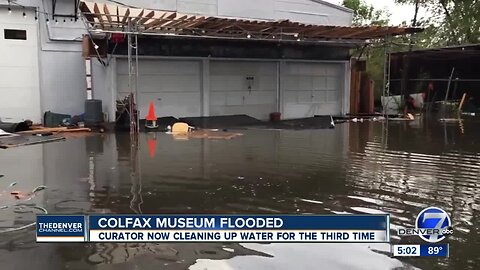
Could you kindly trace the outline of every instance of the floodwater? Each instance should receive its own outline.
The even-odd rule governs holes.
[[[279,131],[253,130],[240,131],[245,135],[231,140],[184,139],[165,134],[140,134],[138,153],[127,134],[104,134],[0,151],[0,186],[0,206],[10,203],[10,207],[0,210],[0,230],[28,225],[43,208],[53,214],[106,213],[172,213],[247,214],[311,213],[320,214],[343,213],[390,213],[393,226],[412,227],[417,214],[425,207],[438,205],[450,213],[455,231],[451,239],[450,259],[413,259],[397,260],[388,256],[389,246],[382,244],[77,244],[35,244],[34,228],[29,228],[16,232],[0,233],[0,266],[1,270],[20,269],[195,269],[281,269],[480,269],[480,228],[480,143],[479,121],[469,120],[461,124],[431,121],[342,124],[331,130]],[[27,192],[42,184],[48,187],[30,200],[15,206],[16,201],[10,198],[10,189]],[[418,237],[400,240],[392,229],[393,242],[422,243]]]

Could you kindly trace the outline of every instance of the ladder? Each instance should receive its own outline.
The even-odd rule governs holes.
[[[384,52],[384,68],[383,89],[383,97],[386,97],[385,98],[390,96],[390,83],[391,61],[391,39],[390,35],[385,37]],[[386,115],[386,110],[388,106],[389,100],[390,99],[385,99],[385,101],[383,105],[383,113],[385,117]]]
[[[135,31],[132,25],[131,19],[129,20],[128,27],[128,32],[127,36],[128,42],[128,66],[129,72],[128,87],[130,91],[129,98],[129,105],[130,127],[130,134],[137,134],[139,131],[139,116],[138,116],[136,103],[138,99],[138,38],[138,34],[131,34]]]

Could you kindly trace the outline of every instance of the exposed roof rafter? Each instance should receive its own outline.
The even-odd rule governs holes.
[[[132,33],[150,35],[189,36],[193,35],[208,38],[235,38],[263,40],[273,40],[288,41],[297,40],[313,42],[317,41],[334,40],[340,41],[344,40],[349,42],[383,38],[389,36],[412,34],[424,30],[419,28],[405,27],[389,27],[369,26],[353,27],[307,24],[285,20],[274,21],[262,20],[253,20],[199,16],[166,11],[142,9],[104,4],[101,11],[99,4],[91,2],[81,2],[80,9],[85,20],[89,31],[119,33]],[[118,14],[110,14],[114,10]]]

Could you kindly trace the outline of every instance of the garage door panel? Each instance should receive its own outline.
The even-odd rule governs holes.
[[[274,63],[256,62],[257,63],[250,62],[234,61],[236,62],[217,61],[212,63],[210,70],[210,74],[220,75],[224,75],[239,74],[248,76],[251,75],[269,75],[276,76],[276,68]]]
[[[117,92],[120,93],[128,93],[130,92],[128,84],[128,75],[123,75],[117,74]]]
[[[180,72],[185,75],[194,75],[199,73],[200,67],[200,63],[196,61],[176,61],[164,60],[144,59],[140,59],[139,64],[139,75],[176,75]],[[117,62],[117,74],[122,75],[128,75],[128,63],[127,59],[122,59]]]
[[[339,78],[337,77],[327,77],[326,80],[326,85],[327,90],[334,90],[339,89]]]
[[[142,75],[141,80],[138,84],[140,92],[145,93],[168,92],[188,92],[197,91],[199,88],[199,83],[200,79],[199,75],[189,75],[178,74],[174,75]]]
[[[198,75],[200,68],[200,63],[195,61],[170,61],[162,60],[162,65],[158,65],[158,60],[144,60],[139,68],[140,74],[151,75],[177,75],[179,71],[183,75]]]
[[[139,89],[138,104],[141,118],[144,118],[148,112],[150,102],[154,101],[156,113],[158,117],[170,116],[179,117],[192,117],[201,116],[201,75],[200,62],[196,61],[192,61],[139,59],[139,72],[138,91]],[[117,90],[119,98],[124,98],[130,91],[128,85],[128,63],[126,59],[120,59],[117,63]]]
[[[211,78],[211,91],[215,92],[216,91],[221,91],[225,92],[232,91],[245,91],[246,87],[246,78],[245,76],[233,75],[212,75]]]
[[[337,91],[326,91],[326,101],[329,102],[335,103],[339,102],[340,98],[339,97],[339,92]]]
[[[277,69],[276,63],[268,62],[252,62],[230,61],[212,61],[210,68],[210,83],[211,87],[210,98],[210,115],[246,114],[261,119],[268,119],[270,113],[276,111],[277,103],[276,97],[277,81],[276,73]],[[248,80],[247,77],[253,77],[253,80]]]
[[[277,79],[276,75],[272,76],[262,76],[256,77],[256,86],[257,86],[259,91],[276,91],[277,85]]]
[[[240,105],[238,106],[216,106],[211,108],[210,114],[213,115],[232,115],[245,114],[250,115],[259,119],[268,119],[270,113],[274,110],[275,110],[275,106],[264,106],[260,108],[256,105]],[[255,115],[252,115],[245,112],[248,111],[255,111]]]
[[[252,92],[252,94],[248,95],[245,96],[245,103],[251,105],[267,105],[267,106],[272,104],[272,100],[276,100],[276,93],[272,91],[264,91],[260,92]]]
[[[313,77],[313,89],[318,90],[326,90],[328,89],[327,84],[327,77],[320,76],[318,77]]]
[[[201,115],[201,110],[199,102],[200,98],[200,93],[144,93],[139,96],[139,104],[140,114],[141,118],[145,118],[148,112],[150,102],[154,101],[156,113],[158,117],[170,116],[179,117],[192,117]]]
[[[343,68],[343,64],[324,63],[303,63],[298,62],[294,63],[287,63],[283,73],[283,93],[283,113],[285,118],[289,118],[310,117],[316,115],[335,115],[341,113],[342,107],[341,93],[343,93],[343,77],[342,72]]]
[[[312,97],[311,102],[314,103],[325,103],[327,100],[327,91],[313,91],[312,93]]]
[[[244,104],[244,95],[241,93],[227,93],[226,96],[226,104],[224,105],[231,106],[239,106]]]
[[[313,78],[309,76],[287,76],[285,81],[284,81],[286,85],[285,89],[291,90],[296,89],[294,90],[304,91],[306,90],[311,91],[314,87]]]

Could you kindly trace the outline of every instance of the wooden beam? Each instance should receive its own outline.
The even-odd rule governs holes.
[[[120,26],[120,22],[119,9],[117,5],[116,10],[116,14],[117,22],[118,26]]]
[[[201,17],[203,18],[200,18],[196,21],[190,25],[189,24],[189,28],[200,28],[205,24],[210,22],[215,18],[211,17],[207,17],[209,18]]]
[[[181,16],[180,18],[176,18],[165,24],[160,27],[174,27],[179,21],[183,22],[183,20],[185,20],[188,16],[186,15]]]
[[[355,29],[355,31],[349,34],[344,35],[344,38],[352,38],[359,37],[363,35],[364,35],[378,31],[379,27],[369,27],[362,30],[358,29]]]
[[[160,26],[165,23],[170,21],[177,16],[177,12],[176,14],[175,12],[171,14],[164,18],[164,16],[168,13],[165,13],[158,19],[154,21],[144,25],[146,30]]]
[[[194,16],[190,16],[190,17],[184,20],[179,22],[174,25],[177,28],[182,29],[184,28],[191,23],[191,22],[196,20],[196,17]]]
[[[107,19],[110,24],[112,24],[112,19],[108,8],[106,4],[104,4],[103,11],[104,9],[104,14],[105,14]]]
[[[138,25],[142,25],[149,20],[155,15],[155,11],[151,11],[141,19],[138,21]]]
[[[182,27],[187,28],[194,28],[198,25],[206,21],[207,19],[204,17],[198,17],[200,18],[195,18],[191,23],[184,25],[182,25]]]
[[[89,23],[94,23],[94,16],[90,13],[92,13],[88,6],[83,2],[81,2],[80,5],[80,10],[85,18],[86,18]]]
[[[101,13],[97,4],[96,2],[94,5],[94,11],[95,15],[94,16],[98,19],[100,24],[103,29],[104,27],[104,21],[101,15],[100,15]]]
[[[122,25],[125,25],[130,15],[130,10],[128,7],[124,15],[123,14],[122,22],[121,20]]]
[[[136,18],[135,18],[131,21],[133,26],[135,24],[142,18],[142,17],[144,13],[144,9],[143,8],[139,14],[138,14]]]

